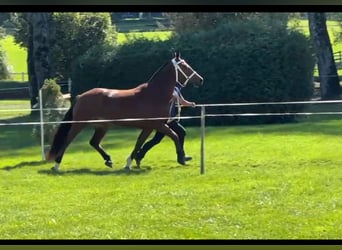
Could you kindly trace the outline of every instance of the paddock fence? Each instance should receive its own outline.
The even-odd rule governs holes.
[[[206,104],[197,104],[195,108],[200,108],[200,115],[192,116],[179,116],[180,120],[189,119],[200,119],[200,131],[201,135],[200,142],[200,174],[204,174],[206,172],[205,167],[205,128],[206,118],[211,117],[231,117],[246,116],[250,117],[265,116],[284,116],[288,115],[293,116],[293,115],[300,116],[323,115],[342,115],[342,111],[337,111],[311,112],[287,112],[277,113],[273,112],[269,113],[208,113],[207,109],[211,107],[247,106],[270,105],[286,105],[309,104],[342,104],[342,100],[329,100],[327,101],[314,100],[310,101],[303,101],[281,102],[272,102],[228,103]],[[41,133],[41,150],[42,160],[45,160],[44,129],[44,125],[51,124],[74,123],[105,123],[125,121],[157,120],[165,120],[170,117],[143,118],[145,117],[137,118],[113,119],[102,119],[78,121],[77,122],[71,121],[44,121],[43,112],[55,110],[65,111],[69,108],[59,108],[51,109],[53,108],[46,109],[42,108],[42,92],[40,89],[39,94],[39,100],[40,104],[38,110],[40,115],[39,117],[39,121],[31,122],[7,122],[3,120],[0,120],[0,127],[9,126],[16,126],[39,125]],[[0,109],[0,116],[2,112],[18,112],[31,111],[31,109]]]
[[[14,80],[24,82],[28,81],[28,73],[24,72],[10,72],[9,75],[11,80]]]

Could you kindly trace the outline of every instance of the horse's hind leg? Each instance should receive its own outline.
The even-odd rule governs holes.
[[[59,152],[56,156],[55,161],[55,166],[51,168],[53,169],[51,170],[57,171],[59,170],[60,164],[62,160],[66,149],[72,141],[77,135],[85,126],[84,124],[73,124],[67,136],[66,142],[65,143]]]
[[[89,143],[93,147],[99,152],[105,161],[105,165],[111,168],[112,168],[113,163],[112,163],[110,155],[107,154],[104,150],[100,143],[103,138],[108,130],[108,128],[106,127],[96,127],[92,138]]]
[[[127,159],[125,169],[130,170],[131,168],[132,161],[136,156],[137,153],[141,148],[143,144],[146,140],[148,136],[152,133],[153,129],[143,129],[139,135],[138,137],[134,148],[130,155]],[[140,165],[140,162],[137,161],[137,166],[139,169]]]

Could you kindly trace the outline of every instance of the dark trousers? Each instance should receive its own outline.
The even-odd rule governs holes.
[[[152,139],[145,143],[138,153],[138,157],[141,159],[144,158],[145,154],[153,147],[159,143],[165,136],[166,135],[157,131]],[[174,120],[167,125],[178,135],[181,148],[184,148],[184,140],[186,133],[185,129],[179,122]]]

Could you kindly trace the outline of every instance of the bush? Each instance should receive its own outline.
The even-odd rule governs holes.
[[[73,84],[73,96],[95,87],[125,89],[134,87],[149,80],[153,73],[169,58],[173,55],[170,47],[170,42],[154,41],[139,39],[119,47],[119,50],[117,47],[109,45],[101,46],[97,46],[91,49],[85,54],[75,63],[72,76]]]
[[[58,110],[61,109],[66,108],[70,106],[70,102],[64,98],[61,92],[60,87],[55,81],[54,79],[46,79],[42,87],[42,93],[43,115],[43,122],[54,122],[62,120],[66,111],[64,110]],[[45,145],[49,144],[52,140],[56,130],[59,124],[55,123],[50,124],[44,124],[44,141]],[[33,129],[33,136],[40,141],[41,136],[40,125],[35,125]],[[37,106],[38,110],[40,106]],[[39,105],[39,100],[38,101],[38,105]]]
[[[313,96],[313,85],[312,81],[315,62],[310,42],[305,36],[295,31],[283,29],[276,27],[266,27],[257,23],[235,22],[217,28],[217,29],[192,35],[182,36],[178,42],[178,47],[181,47],[189,62],[197,62],[193,65],[206,78],[203,87],[197,90],[190,88],[184,89],[185,96],[189,96],[198,103],[224,103],[269,102],[308,100]],[[209,108],[208,113],[244,113],[297,112],[303,110],[301,105],[267,105],[263,106],[247,106],[220,108]],[[294,116],[285,115],[281,116],[238,117],[218,118],[212,118],[208,120],[208,124],[251,123],[267,123],[292,121]],[[188,109],[183,113],[187,115],[199,115],[195,111]]]

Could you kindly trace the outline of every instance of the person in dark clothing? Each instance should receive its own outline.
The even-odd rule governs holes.
[[[182,148],[184,148],[184,140],[186,135],[186,131],[184,127],[179,123],[179,115],[180,117],[181,106],[194,107],[196,106],[195,102],[190,102],[184,99],[180,91],[181,87],[182,86],[178,85],[174,89],[172,101],[170,107],[170,113],[169,111],[170,117],[167,122],[168,126],[177,134],[179,138],[179,142]],[[152,139],[145,143],[142,147],[137,153],[135,159],[138,167],[141,161],[149,150],[156,145],[160,143],[163,138],[166,135],[157,131]],[[193,158],[185,155],[185,161],[189,161]]]

